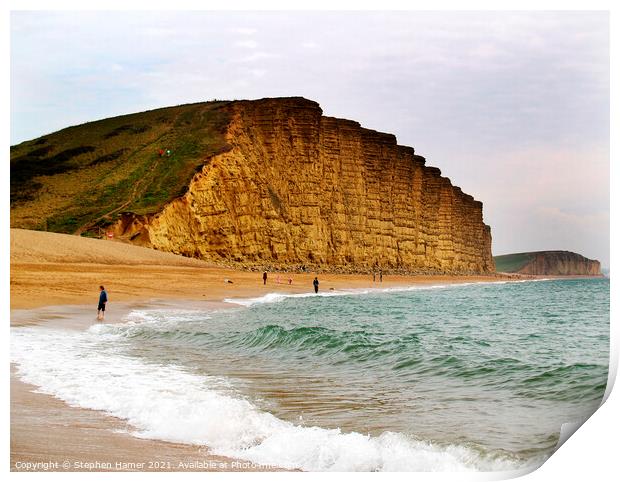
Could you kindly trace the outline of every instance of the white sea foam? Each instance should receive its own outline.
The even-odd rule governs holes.
[[[391,293],[445,288],[452,285],[429,285],[427,286],[414,286],[381,288],[366,288],[337,290],[315,293],[310,292],[306,293],[269,293],[260,297],[250,298],[227,298],[223,300],[226,302],[246,306],[251,306],[256,304],[273,303],[280,302],[290,298],[326,297],[349,296],[358,296],[370,294]],[[472,283],[462,283],[460,286]]]
[[[396,286],[385,288],[365,288],[351,289],[333,290],[316,293],[311,292],[303,293],[279,293],[273,292],[259,297],[247,298],[227,298],[223,300],[225,302],[244,306],[248,307],[259,304],[274,303],[281,302],[291,298],[325,297],[344,296],[358,296],[370,294],[409,292],[425,290],[432,290],[452,288],[459,288],[468,286],[493,285],[501,285],[513,283],[523,283],[541,281],[549,281],[549,279],[534,279],[530,280],[514,280],[492,281],[468,282],[443,284],[421,285]]]
[[[163,309],[140,310],[133,310],[125,315],[122,323],[100,323],[89,326],[88,331],[92,333],[105,334],[112,334],[120,332],[130,336],[133,328],[139,329],[146,325],[152,330],[157,331],[162,331],[178,328],[179,320],[186,324],[194,322],[203,323],[211,318],[210,313],[203,310],[193,309],[189,310],[169,309]]]
[[[224,302],[236,304],[244,306],[251,306],[256,304],[273,303],[280,302],[292,298],[305,298],[318,296],[319,297],[328,297],[354,295],[358,295],[370,293],[370,290],[344,290],[342,291],[331,291],[317,294],[313,293],[297,293],[293,294],[289,293],[278,293],[272,292],[260,297],[248,298],[227,298],[223,300]]]
[[[307,470],[388,470],[430,471],[509,470],[514,468],[510,461],[482,457],[475,451],[459,446],[442,447],[416,440],[402,434],[387,432],[377,437],[325,428],[300,426],[280,419],[259,409],[231,389],[226,379],[195,374],[179,366],[152,363],[130,356],[123,348],[128,341],[120,339],[114,327],[98,326],[84,332],[56,330],[39,327],[11,328],[11,360],[17,364],[19,376],[25,381],[40,387],[40,391],[59,397],[74,406],[104,411],[129,422],[135,429],[135,436],[178,442],[206,445],[215,453],[245,459],[253,462]],[[145,313],[135,312],[127,318],[129,323],[156,322]]]

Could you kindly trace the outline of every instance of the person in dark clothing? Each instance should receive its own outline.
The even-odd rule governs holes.
[[[383,274],[382,270],[380,270],[379,273],[379,281],[382,282]]]
[[[315,293],[318,293],[319,287],[319,281],[317,277],[315,277],[313,281],[313,285],[314,287]]]
[[[263,273],[263,279],[264,285],[266,285],[267,277],[267,273],[265,270]]]
[[[98,312],[97,319],[99,320],[103,320],[105,312],[106,304],[108,300],[106,290],[105,292],[104,286],[100,286],[100,293],[98,307]]]

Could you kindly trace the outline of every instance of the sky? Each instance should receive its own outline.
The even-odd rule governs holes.
[[[397,135],[399,144],[411,146],[455,184],[484,203],[484,220],[492,229],[494,254],[553,249],[576,251],[609,267],[609,152],[610,146],[609,17],[607,12],[564,11],[560,12],[210,12],[190,11],[44,12],[11,12],[11,145],[86,121],[171,105],[217,99],[249,99],[285,96],[302,96],[319,102],[325,115],[357,120],[365,127]]]

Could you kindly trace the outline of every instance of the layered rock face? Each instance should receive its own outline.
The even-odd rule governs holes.
[[[398,145],[395,136],[362,128],[357,122],[323,116],[319,104],[302,98],[287,98],[235,102],[226,106],[231,116],[226,135],[230,150],[207,159],[203,168],[193,179],[186,194],[170,203],[158,214],[146,216],[123,215],[113,229],[119,235],[140,244],[171,252],[214,261],[238,262],[250,266],[298,267],[303,265],[362,270],[377,266],[408,271],[491,272],[495,270],[491,249],[490,227],[483,223],[482,204],[456,187],[435,168],[426,166],[424,158],[415,154],[413,148]]]
[[[537,275],[601,275],[600,262],[596,260],[589,259],[579,254],[567,251],[546,251],[544,252],[531,253],[535,256],[531,261],[518,271],[519,273]]]

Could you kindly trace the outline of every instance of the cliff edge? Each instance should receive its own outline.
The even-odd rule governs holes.
[[[328,267],[335,270],[359,271],[377,267],[414,272],[486,273],[494,271],[490,229],[483,221],[481,203],[455,186],[409,147],[398,145],[393,135],[366,129],[353,121],[323,116],[318,103],[301,98],[281,98],[192,104],[114,118],[74,127],[11,148],[11,226],[100,236],[107,232],[132,243],[197,258],[248,267]],[[23,167],[29,163],[39,168],[40,174],[32,177]],[[14,172],[23,178],[22,186],[13,182]]]

